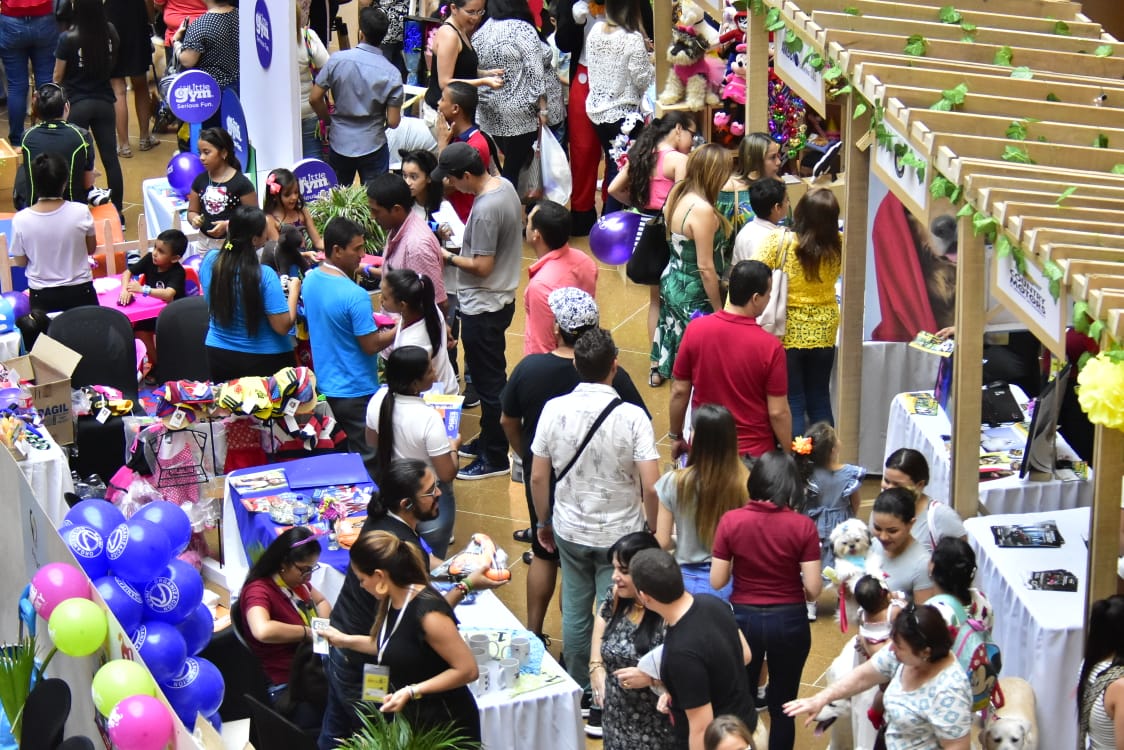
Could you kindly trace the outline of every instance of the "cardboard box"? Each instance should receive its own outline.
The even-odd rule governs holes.
[[[14,147],[5,139],[0,139],[0,184],[6,191],[14,185],[17,172],[22,160],[22,154],[18,146]]]
[[[71,406],[71,376],[83,356],[45,335],[39,335],[31,354],[6,361],[5,366],[18,372],[21,380],[31,380],[35,385],[29,385],[34,405],[41,415],[44,425],[59,445],[74,443],[74,425]]]

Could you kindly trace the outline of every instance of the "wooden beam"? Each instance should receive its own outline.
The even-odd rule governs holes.
[[[769,33],[765,30],[764,17],[749,13],[746,37],[746,63],[747,95],[745,104],[746,126],[746,133],[758,131],[768,132],[769,111],[768,92],[769,48]],[[658,0],[656,6],[660,5],[663,0]]]
[[[1097,424],[1094,435],[1093,480],[1094,498],[1090,521],[1088,552],[1088,577],[1086,612],[1094,601],[1116,594],[1117,588],[1117,559],[1119,552],[1120,509],[1124,464],[1124,433]]]
[[[909,56],[902,51],[892,51],[849,49],[846,54],[847,67],[873,63],[906,67],[910,69],[955,72],[996,76],[1009,78],[1013,68],[990,63],[970,62]],[[1034,80],[1082,84],[1094,84],[1102,81],[1109,85],[1115,85],[1115,80],[1086,75],[1079,71],[1070,72],[1047,70],[1034,70]]]
[[[958,244],[955,317],[956,333],[956,348],[953,365],[953,413],[949,415],[952,423],[952,505],[962,518],[977,516],[979,503],[979,450],[982,407],[982,371],[983,341],[986,298],[986,257],[983,237],[975,235],[970,218],[962,218],[958,225]]]
[[[9,255],[6,235],[0,232],[0,292],[5,293],[13,291],[13,282],[11,270],[11,261]]]
[[[856,10],[862,18],[879,17],[925,21],[939,19],[939,8],[919,3],[887,2],[880,0],[815,0],[815,10],[842,12],[848,8]],[[961,2],[956,7],[965,21],[974,24],[978,27],[1007,28],[1014,30],[1054,34],[1057,21],[1052,18],[972,10],[964,8]],[[1100,23],[1073,20],[1065,20],[1070,36],[1099,39],[1104,32]]]

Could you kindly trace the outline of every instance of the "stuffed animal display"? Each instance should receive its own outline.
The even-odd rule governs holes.
[[[672,31],[672,40],[667,52],[667,59],[673,65],[658,101],[664,107],[683,103],[691,110],[701,110],[704,106],[719,104],[717,92],[722,82],[724,72],[722,62],[706,53],[718,40],[718,32],[706,22],[704,11],[693,0],[678,0],[674,9],[675,26]]]

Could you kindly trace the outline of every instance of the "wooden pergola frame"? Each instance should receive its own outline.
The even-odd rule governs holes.
[[[987,301],[985,237],[974,232],[973,217],[995,230],[997,238],[1023,254],[1030,274],[1062,270],[1060,303],[1068,313],[1068,300],[1086,300],[1091,315],[1104,324],[1101,347],[1124,341],[1124,177],[1112,169],[1124,161],[1124,46],[1080,12],[1080,3],[1052,0],[762,0],[767,14],[750,15],[747,130],[760,129],[767,117],[767,19],[785,26],[776,34],[778,50],[788,31],[825,62],[819,72],[806,65],[801,80],[785,80],[796,88],[819,85],[825,94],[833,87],[822,75],[830,67],[835,87],[852,86],[844,96],[846,189],[838,417],[843,444],[854,452],[859,444],[869,167],[887,154],[873,132],[874,125],[924,166],[924,175],[910,167],[899,180],[886,179],[888,187],[919,219],[959,209],[929,193],[929,186],[936,173],[960,188],[960,197],[971,213],[960,220],[956,292],[957,355],[954,364],[952,504],[964,517],[977,514],[979,499],[978,464],[983,338]],[[1124,433],[1096,426],[1094,495],[1089,542],[1088,603],[1116,592],[1116,565],[1124,457]],[[1053,351],[1064,355],[1064,331],[1043,328],[1041,319],[1018,306],[1009,307]],[[939,112],[930,107],[962,83],[968,88],[962,102]],[[1016,120],[1027,129],[1026,139],[1011,140],[1006,130]],[[922,37],[923,55],[906,54],[906,44],[915,35]],[[959,16],[955,22],[941,22],[941,8],[951,6]]]

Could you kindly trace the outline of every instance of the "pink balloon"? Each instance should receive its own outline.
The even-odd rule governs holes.
[[[86,599],[91,599],[89,579],[83,571],[67,563],[51,563],[42,567],[32,578],[30,589],[30,599],[37,613],[45,619],[49,619],[56,606],[65,600],[76,597]]]
[[[133,695],[125,698],[118,702],[109,715],[107,722],[108,733],[114,745],[121,750],[163,750],[173,738],[174,726],[170,711],[165,705],[155,698],[144,695]]]

